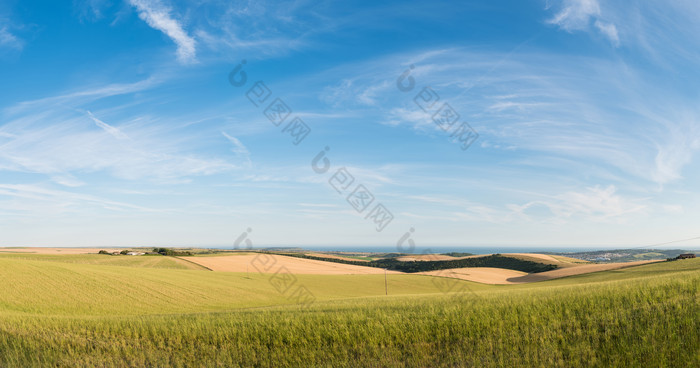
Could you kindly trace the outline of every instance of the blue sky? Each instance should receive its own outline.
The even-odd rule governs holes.
[[[393,246],[407,231],[419,247],[496,245],[532,247],[641,246],[698,236],[699,217],[700,81],[700,4],[696,1],[468,1],[310,2],[129,0],[43,1],[24,2],[8,0],[0,6],[0,246],[120,246],[161,245],[230,246],[248,228],[254,246],[285,245]],[[282,123],[266,108],[278,98],[292,111]],[[302,140],[290,132],[295,117],[311,130]],[[448,108],[460,118],[444,120],[442,128],[432,118]],[[257,107],[248,98],[260,90],[259,80],[268,90]],[[366,193],[375,199],[356,202],[353,193]],[[467,149],[455,137],[461,135],[470,144]],[[672,246],[698,246],[697,240]],[[346,179],[338,190],[340,172]]]

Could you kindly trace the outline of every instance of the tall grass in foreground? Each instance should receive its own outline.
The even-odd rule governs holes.
[[[0,318],[0,366],[105,366],[286,367],[290,366],[353,367],[700,367],[700,272],[686,272],[618,281],[521,289],[502,288],[461,295],[435,295],[408,297],[368,298],[317,303],[308,309],[281,307],[218,313],[144,316],[52,317],[9,315]]]

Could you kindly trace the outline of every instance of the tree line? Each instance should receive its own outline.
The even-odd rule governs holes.
[[[366,266],[380,268],[408,273],[422,272],[456,268],[475,267],[489,267],[509,269],[529,273],[538,273],[552,270],[558,267],[555,265],[536,262],[495,254],[481,257],[439,261],[401,261],[395,258],[390,258],[375,260],[367,262],[333,258],[318,257],[300,253],[288,253],[266,252],[268,253],[307,259],[317,260],[362,266]]]

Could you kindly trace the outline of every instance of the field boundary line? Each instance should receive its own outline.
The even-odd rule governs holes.
[[[169,256],[178,259],[182,261],[187,262],[193,264],[197,266],[213,272],[214,270],[210,268],[195,262],[182,258],[178,256]]]

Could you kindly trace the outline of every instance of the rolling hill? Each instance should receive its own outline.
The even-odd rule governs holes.
[[[149,267],[133,256],[133,265],[123,266],[5,257],[0,262],[0,366],[249,366],[268,367],[291,366],[384,366],[388,367],[419,366],[447,367],[476,366],[698,366],[700,259],[650,264],[520,285],[489,285],[417,274],[389,274],[385,290],[384,275],[346,275],[290,274],[287,283],[275,278],[281,273],[243,273]],[[301,288],[309,292],[306,299],[294,293]]]

